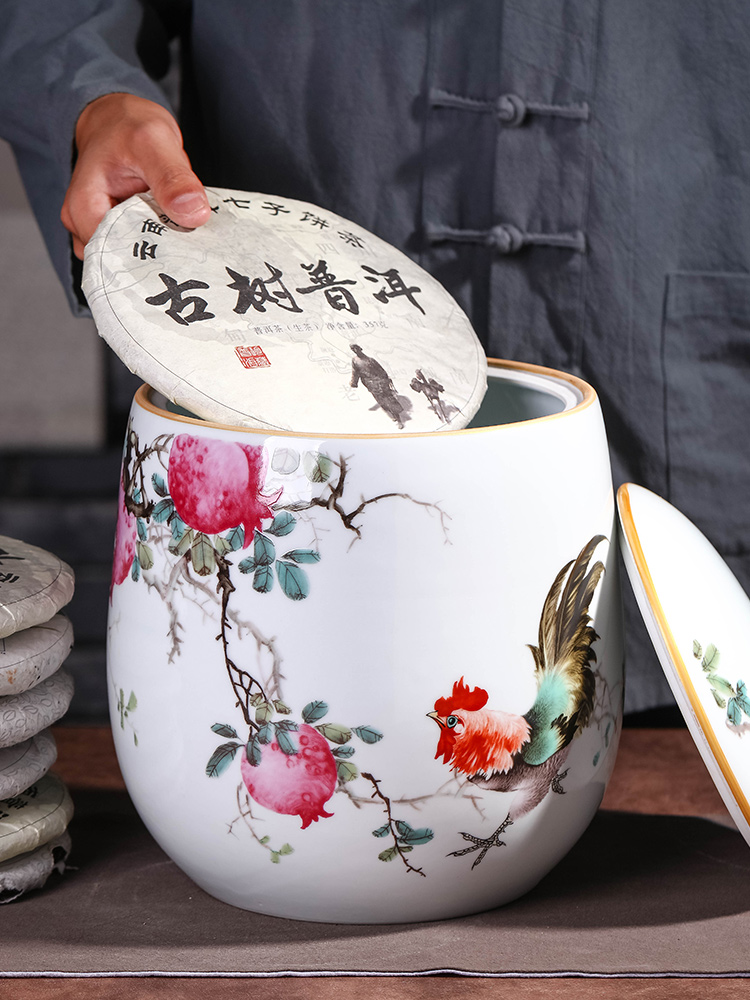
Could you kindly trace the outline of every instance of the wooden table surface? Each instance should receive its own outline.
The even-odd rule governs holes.
[[[535,1000],[579,998],[583,1000],[613,1000],[623,996],[648,999],[677,996],[682,1000],[709,996],[713,1000],[750,996],[750,979],[692,978],[487,978],[447,976],[288,977],[251,979],[226,977],[22,978],[0,979],[0,1000],[90,1000],[95,997],[116,1000],[184,1000],[236,1000],[255,996],[275,1000],[406,1000],[456,998]],[[616,766],[601,808],[605,809],[664,815],[693,815],[728,819],[728,814],[686,729],[624,729]],[[75,800],[76,789],[123,789],[109,728],[58,726],[55,731],[59,752],[55,769],[66,781]]]

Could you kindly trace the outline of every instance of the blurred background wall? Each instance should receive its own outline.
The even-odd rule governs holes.
[[[66,610],[74,626],[76,644],[67,663],[76,680],[76,693],[66,722],[101,722],[107,719],[105,667],[106,620],[120,458],[129,402],[137,382],[97,336],[92,320],[73,319],[31,212],[9,146],[0,141],[0,480],[0,533],[52,551],[71,565],[76,575],[76,594]]]

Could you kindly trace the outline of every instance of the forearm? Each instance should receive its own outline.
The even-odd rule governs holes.
[[[74,294],[69,238],[58,218],[73,167],[75,126],[84,108],[97,98],[112,91],[124,91],[144,97],[166,109],[168,103],[158,85],[144,72],[138,56],[136,40],[143,21],[143,7],[135,0],[109,0],[108,4],[89,0],[11,0],[3,6],[8,18],[0,35],[0,135],[12,144],[28,194],[54,264],[74,306],[78,305]]]

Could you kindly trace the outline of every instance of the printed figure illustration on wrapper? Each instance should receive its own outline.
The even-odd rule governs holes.
[[[378,544],[363,530],[372,511],[385,505],[412,505],[434,521],[434,545],[450,545],[451,517],[440,502],[397,489],[353,497],[351,459],[319,450],[298,451],[287,444],[250,445],[194,433],[164,434],[144,444],[131,427],[126,437],[110,598],[118,587],[148,587],[150,599],[162,601],[170,619],[164,660],[176,664],[186,637],[180,609],[184,601],[194,601],[216,625],[216,662],[207,665],[232,693],[235,717],[206,718],[206,780],[226,783],[227,831],[266,851],[272,864],[291,863],[308,829],[335,822],[341,809],[376,808],[378,817],[370,826],[373,862],[399,862],[404,873],[429,876],[426,847],[440,843],[440,855],[471,855],[476,869],[516,821],[543,802],[550,791],[563,794],[571,743],[586,729],[596,726],[602,743],[591,766],[614,738],[617,722],[616,696],[598,668],[594,646],[598,637],[589,610],[605,567],[595,554],[606,539],[595,535],[558,573],[542,606],[537,643],[525,651],[500,651],[499,656],[528,655],[538,694],[524,715],[503,711],[490,690],[472,684],[469,665],[457,671],[451,690],[424,690],[424,704],[414,706],[413,726],[437,727],[433,786],[415,795],[384,785],[377,762],[381,747],[400,738],[383,718],[340,719],[330,713],[331,692],[312,690],[306,704],[286,702],[280,640],[263,632],[263,605],[270,599],[300,603],[310,600],[331,532],[343,533],[352,546]],[[441,829],[429,819],[430,805],[443,797],[468,800],[481,820],[502,800],[507,816],[490,836]],[[131,729],[133,753],[143,753],[131,716],[143,703],[142,694],[111,679],[118,696],[119,726]],[[360,378],[383,406],[397,405],[366,358],[353,349]],[[433,406],[440,407],[439,390],[423,378],[421,390]],[[241,579],[251,581],[253,603],[235,598]],[[167,574],[152,572],[160,560],[170,568]]]

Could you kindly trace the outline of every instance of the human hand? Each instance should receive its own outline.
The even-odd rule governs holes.
[[[85,107],[78,119],[76,131],[77,160],[61,212],[61,220],[73,237],[73,251],[82,260],[85,246],[108,209],[135,194],[150,189],[164,212],[175,222],[187,228],[194,228],[206,222],[211,213],[203,186],[192,170],[183,148],[180,129],[172,115],[159,104],[127,93],[111,93],[98,98]]]

